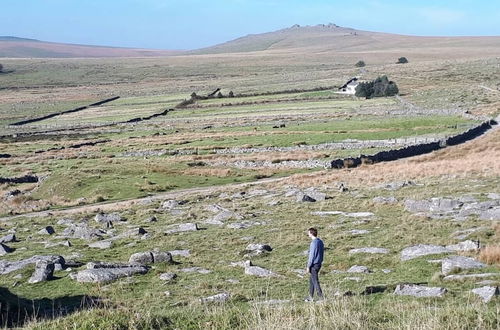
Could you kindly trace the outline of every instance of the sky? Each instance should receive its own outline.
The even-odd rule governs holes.
[[[475,36],[500,35],[500,0],[375,0],[371,1],[357,0],[219,0],[1,0],[0,35],[23,37],[55,42],[157,49],[195,49],[210,46],[250,34],[269,32],[294,25],[310,25],[334,23],[341,26],[363,30],[413,35],[438,36]]]

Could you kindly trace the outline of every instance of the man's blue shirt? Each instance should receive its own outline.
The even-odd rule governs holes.
[[[317,238],[316,238],[311,241],[309,252],[309,255],[307,267],[309,268],[314,264],[319,264],[321,265],[323,261],[324,245],[321,239]]]

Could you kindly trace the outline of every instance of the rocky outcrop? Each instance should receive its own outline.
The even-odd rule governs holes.
[[[36,255],[29,258],[18,261],[14,261],[0,260],[0,275],[8,274],[12,272],[20,270],[30,265],[32,265],[42,261],[56,265],[60,268],[64,268],[65,264],[65,259],[61,256],[44,256]]]

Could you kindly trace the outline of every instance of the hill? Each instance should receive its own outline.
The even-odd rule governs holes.
[[[333,52],[351,53],[385,51],[384,52],[404,50],[421,50],[460,48],[461,52],[468,53],[479,49],[483,52],[493,50],[497,51],[500,47],[500,37],[432,37],[412,36],[384,33],[365,31],[342,27],[331,23],[312,26],[303,26],[295,25],[291,27],[272,32],[259,34],[253,34],[217,45],[197,50],[191,53],[199,54],[240,53],[245,52],[266,51],[279,52],[288,51],[300,52],[305,51],[309,53],[314,52]]]
[[[140,49],[115,47],[69,44],[48,42],[31,39],[8,36],[0,36],[0,57],[9,58],[71,58],[126,57],[151,57],[166,56],[175,54],[178,52],[165,50]]]

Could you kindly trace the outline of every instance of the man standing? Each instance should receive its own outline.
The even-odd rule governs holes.
[[[321,299],[323,298],[323,294],[320,285],[318,276],[323,261],[324,247],[323,241],[317,237],[318,233],[316,228],[308,228],[308,235],[312,240],[310,245],[308,261],[306,270],[310,275],[309,297],[305,301],[313,301],[314,292],[316,291],[318,297]]]

